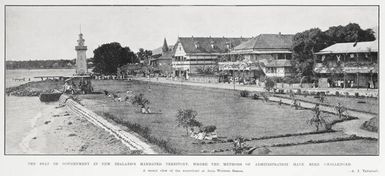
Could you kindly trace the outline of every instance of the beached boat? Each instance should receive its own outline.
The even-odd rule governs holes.
[[[49,102],[58,101],[60,97],[62,94],[62,92],[55,90],[55,91],[47,93],[41,93],[39,96],[40,101],[43,102]]]

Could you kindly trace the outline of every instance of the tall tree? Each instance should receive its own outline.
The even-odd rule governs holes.
[[[328,44],[331,45],[336,43],[351,42],[374,41],[375,39],[374,33],[372,29],[369,29],[363,30],[358,24],[354,23],[349,23],[348,25],[344,26],[333,26],[324,32],[325,34],[328,38]]]
[[[314,28],[295,34],[292,47],[293,51],[293,62],[294,62],[298,77],[313,76],[313,58],[315,53],[327,47],[336,43],[350,42],[354,42],[371,41],[375,40],[374,32],[370,29],[363,30],[358,24],[354,23],[350,23],[345,26],[332,26],[327,30],[323,32],[318,28]]]
[[[327,45],[327,38],[325,34],[318,28],[312,28],[314,29],[306,30],[306,31],[295,34],[293,41],[292,50],[293,48],[293,57],[295,65],[295,67],[299,77],[308,76],[312,75],[313,59],[313,54],[326,47]]]
[[[146,64],[149,64],[149,60],[152,55],[152,51],[150,50],[144,50],[142,47],[141,49],[140,47],[139,52],[137,52],[137,56],[140,61]]]
[[[124,65],[128,63],[133,63],[137,62],[137,59],[135,54],[131,51],[129,47],[122,47],[119,43],[115,42],[112,43],[104,44],[100,46],[96,49],[94,51],[94,56],[92,59],[94,66],[93,72],[103,74],[114,74],[117,72],[117,68]]]

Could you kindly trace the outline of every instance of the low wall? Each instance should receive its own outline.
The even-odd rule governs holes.
[[[297,83],[293,84],[283,83],[276,83],[275,88],[312,88],[312,84],[305,83],[301,84]]]
[[[155,153],[148,145],[132,134],[129,133],[112,124],[97,114],[81,105],[66,95],[62,95],[60,98],[59,103],[61,105],[65,105],[72,114],[78,115],[78,116],[87,120],[93,124],[98,127],[100,127],[114,136],[130,149],[132,151],[139,151],[148,154],[155,154]]]

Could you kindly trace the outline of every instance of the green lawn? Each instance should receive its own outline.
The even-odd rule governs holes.
[[[104,112],[108,112],[118,117],[131,122],[138,123],[151,129],[151,134],[159,138],[169,141],[169,143],[183,154],[199,153],[203,149],[207,150],[214,149],[204,145],[191,144],[196,140],[185,136],[185,130],[176,126],[176,113],[179,108],[192,108],[198,112],[198,120],[205,125],[215,125],[219,136],[225,138],[233,138],[239,135],[248,138],[292,133],[307,132],[316,130],[307,124],[307,120],[312,116],[312,112],[307,110],[296,110],[288,106],[280,106],[276,103],[271,102],[265,103],[259,100],[253,100],[249,98],[241,98],[237,92],[215,89],[150,83],[109,80],[100,81],[96,80],[93,83],[94,89],[101,92],[105,90],[116,93],[120,96],[124,96],[128,90],[132,91],[136,94],[143,93],[146,98],[150,100],[150,105],[152,112],[159,112],[156,114],[143,114],[139,113],[139,109],[128,102],[115,102],[110,98],[103,94],[85,95],[81,96],[87,107],[100,114]],[[215,147],[219,148],[227,146],[229,144],[216,144]]]

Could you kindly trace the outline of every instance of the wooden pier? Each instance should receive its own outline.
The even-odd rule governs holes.
[[[33,78],[40,78],[42,80],[49,80],[47,79],[54,80],[64,80],[70,77],[60,76],[37,76]]]

